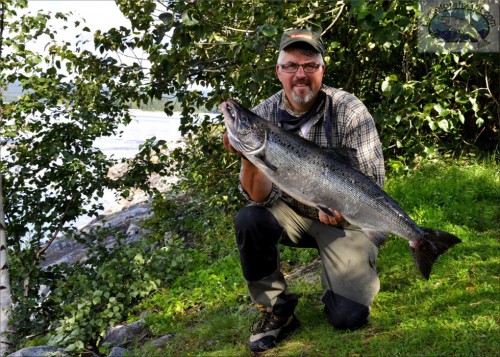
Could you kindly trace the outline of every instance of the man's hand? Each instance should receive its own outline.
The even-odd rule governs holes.
[[[337,211],[335,210],[330,208],[329,211],[335,216],[330,216],[320,210],[319,213],[319,218],[320,222],[321,222],[328,225],[336,225],[341,223],[345,221],[344,217]]]

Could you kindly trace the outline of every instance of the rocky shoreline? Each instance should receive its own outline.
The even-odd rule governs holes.
[[[131,189],[128,198],[119,198],[114,205],[96,218],[80,229],[79,232],[86,233],[97,227],[108,227],[127,235],[127,243],[135,242],[143,232],[140,227],[142,221],[150,215],[152,201],[150,195],[139,189]],[[84,246],[71,238],[63,237],[55,240],[46,251],[40,265],[43,268],[53,265],[64,263],[71,264],[82,262],[86,259],[86,250]],[[162,193],[168,192],[172,185],[179,180],[175,177],[162,177],[157,174],[152,174],[149,179],[149,183],[150,187],[157,190]],[[118,178],[125,174],[128,169],[127,163],[119,163],[110,169],[108,175],[111,178]],[[184,141],[181,139],[168,144],[170,150],[185,145]],[[106,247],[112,247],[115,242],[114,237],[107,237],[104,242]]]

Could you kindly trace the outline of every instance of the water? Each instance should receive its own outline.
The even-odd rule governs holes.
[[[95,141],[94,146],[99,149],[105,154],[116,159],[130,158],[139,152],[139,146],[151,137],[155,136],[157,140],[166,140],[168,144],[176,141],[182,137],[178,129],[180,124],[180,116],[176,115],[169,117],[163,112],[153,111],[131,110],[130,113],[133,119],[128,125],[121,125],[118,132],[122,132],[121,135],[100,138]],[[98,214],[113,212],[118,210],[122,207],[118,202],[116,192],[111,190],[105,190],[103,197],[98,202],[103,204],[104,209]],[[80,229],[89,223],[94,218],[86,216],[80,216],[75,223],[75,226]]]
[[[174,142],[181,137],[180,133],[178,129],[180,124],[180,116],[169,117],[163,112],[153,111],[131,110],[130,113],[133,119],[127,126],[123,125],[119,126],[119,131],[122,131],[122,135],[100,138],[95,141],[94,145],[107,155],[112,156],[117,159],[133,157],[139,150],[139,145],[143,144],[145,140],[154,136],[159,140],[161,139],[170,142]]]

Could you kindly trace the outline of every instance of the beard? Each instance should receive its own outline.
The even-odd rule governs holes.
[[[314,98],[314,93],[310,88],[306,88],[308,89],[308,91],[305,95],[301,96],[300,96],[294,91],[291,92],[291,96],[293,101],[298,104],[301,105],[306,105],[311,103]]]

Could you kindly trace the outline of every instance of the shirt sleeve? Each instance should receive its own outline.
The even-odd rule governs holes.
[[[281,191],[278,187],[273,184],[275,183],[272,184],[272,188],[267,198],[264,202],[259,202],[253,201],[249,195],[244,189],[241,184],[241,180],[238,186],[238,187],[243,196],[253,205],[259,206],[270,207],[274,205],[279,199],[281,196]]]
[[[366,108],[364,106],[357,109],[353,114],[346,132],[346,146],[357,149],[357,157],[359,162],[360,170],[369,177],[381,187],[385,184],[385,169],[381,142],[373,119]]]

